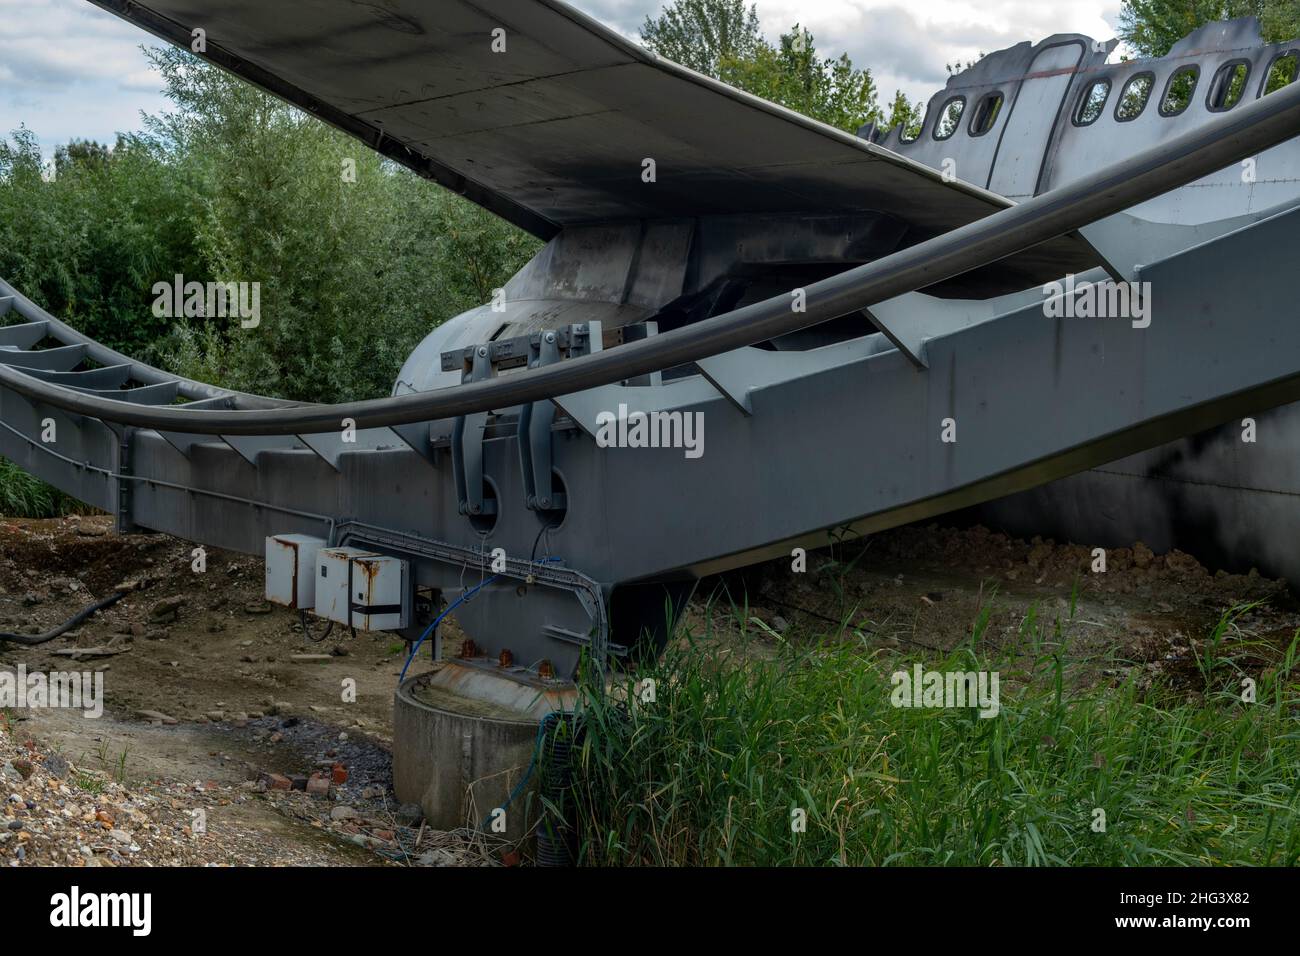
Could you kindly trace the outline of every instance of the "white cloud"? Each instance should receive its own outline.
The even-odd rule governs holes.
[[[139,111],[157,111],[165,106],[159,76],[152,74],[139,48],[156,42],[151,36],[82,0],[0,0],[0,136],[23,124],[37,134],[48,153],[55,145],[73,138],[88,138],[111,143],[117,132],[140,128]]]

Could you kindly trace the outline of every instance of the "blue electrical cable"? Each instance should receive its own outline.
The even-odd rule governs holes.
[[[467,601],[480,590],[501,576],[497,574],[486,579],[479,584],[465,592],[442,611],[416,641],[399,677],[399,683],[404,680],[406,672],[424,642],[436,629],[443,619],[457,607]],[[529,764],[522,778],[509,795],[500,809],[507,808],[523,790],[531,778],[547,727],[548,719],[554,716],[552,712],[539,721],[538,730]],[[561,562],[563,558],[547,556],[541,563]],[[491,812],[478,827],[485,831],[491,818]]]
[[[404,679],[407,670],[414,659],[424,641],[434,632],[443,619],[457,607],[468,600],[481,589],[496,580],[501,575],[493,575],[465,592],[440,613],[415,643],[399,677],[399,682]]]
[[[504,811],[523,790],[529,781],[534,770],[546,731],[548,719],[554,716],[554,712],[543,717],[539,722],[532,754],[524,775],[508,796],[505,802],[498,808],[493,808],[478,826],[479,831],[486,831],[494,813],[499,809]]]

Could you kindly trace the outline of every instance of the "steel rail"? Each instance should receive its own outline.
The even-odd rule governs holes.
[[[227,398],[244,403],[247,407],[260,408],[286,407],[301,404],[244,393],[211,385],[167,372],[116,351],[91,338],[49,313],[0,277],[0,298],[13,298],[12,312],[32,322],[49,322],[47,335],[66,345],[85,345],[87,357],[102,366],[129,365],[131,378],[146,385],[177,382],[181,396],[189,400]]]
[[[612,383],[751,345],[827,321],[992,263],[1194,181],[1300,134],[1300,81],[1293,84],[1223,115],[1219,119],[1066,185],[919,244],[805,287],[805,312],[793,311],[791,295],[781,295],[659,335],[528,371],[439,390],[383,399],[267,410],[192,410],[142,406],[71,392],[0,365],[0,384],[31,398],[71,412],[138,427],[207,434],[253,435],[304,434],[338,431],[347,418],[359,429],[437,420],[546,399]]]

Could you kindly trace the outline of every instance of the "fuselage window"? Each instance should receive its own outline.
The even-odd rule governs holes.
[[[1221,66],[1214,76],[1207,98],[1207,108],[1212,112],[1226,111],[1235,106],[1243,97],[1250,72],[1250,64],[1246,61],[1237,61]]]
[[[964,109],[965,97],[954,97],[947,102],[940,112],[934,131],[934,138],[938,140],[944,140],[952,136],[959,126],[961,116]]]
[[[1264,79],[1261,95],[1266,95],[1284,87],[1288,85],[1296,79],[1298,58],[1297,51],[1292,50],[1280,55],[1272,61]]]
[[[1103,111],[1111,89],[1111,81],[1107,79],[1099,79],[1094,82],[1085,90],[1080,99],[1074,120],[1076,125],[1083,126],[1089,125],[1097,120]]]
[[[1148,72],[1136,75],[1129,80],[1124,87],[1119,97],[1114,117],[1119,121],[1130,121],[1137,118],[1143,111],[1149,98],[1154,82],[1154,74]]]
[[[1195,66],[1184,66],[1174,72],[1167,83],[1159,108],[1160,115],[1169,117],[1183,113],[1191,103],[1199,77],[1199,68]]]
[[[985,134],[993,127],[1004,101],[1003,95],[999,92],[984,96],[976,106],[971,119],[969,131],[972,136],[979,136]]]

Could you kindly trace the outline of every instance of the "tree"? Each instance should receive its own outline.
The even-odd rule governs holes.
[[[1158,57],[1166,55],[1177,41],[1205,23],[1253,15],[1260,19],[1264,38],[1269,42],[1282,42],[1300,36],[1300,4],[1293,0],[1125,0],[1120,13],[1120,37],[1142,57]]]
[[[109,148],[94,141],[82,140],[72,140],[68,144],[58,147],[55,152],[55,167],[58,175],[62,175],[75,166],[101,167],[108,162],[111,154]]]
[[[720,62],[718,78],[732,85],[849,132],[854,132],[864,123],[881,119],[876,89],[869,71],[856,69],[846,53],[837,59],[819,57],[812,34],[796,24],[790,31],[781,36],[777,47],[762,40],[750,58],[726,57]]]
[[[885,132],[900,126],[902,139],[909,140],[914,138],[920,133],[923,117],[923,105],[919,103],[912,104],[902,91],[897,91],[889,110],[889,115],[883,126]]]
[[[237,318],[208,316],[176,322],[156,353],[175,370],[243,390],[295,399],[340,401],[381,395],[389,390],[401,364],[415,344],[441,322],[487,300],[537,249],[536,241],[457,196],[389,162],[337,130],[181,50],[170,48],[149,52],[176,110],[147,120],[146,129],[159,154],[170,156],[194,183],[198,200],[194,226],[202,263],[199,281],[259,283],[261,324],[245,330]]]
[[[675,0],[656,18],[646,17],[641,29],[641,38],[645,46],[661,56],[701,73],[717,78],[723,59],[746,59],[753,56],[763,41],[755,7],[746,8],[742,0]]]
[[[741,0],[675,0],[656,18],[648,18],[642,28],[642,41],[653,51],[707,75],[848,132],[856,132],[864,123],[881,120],[876,88],[869,70],[856,68],[846,53],[837,58],[819,56],[812,33],[796,24],[773,45],[761,35],[755,7],[745,8]]]

